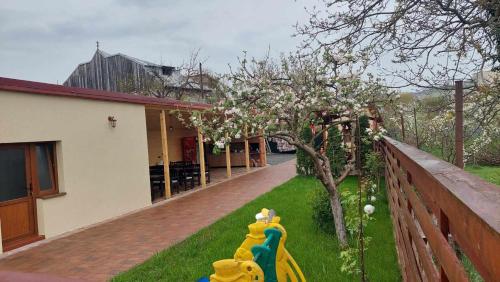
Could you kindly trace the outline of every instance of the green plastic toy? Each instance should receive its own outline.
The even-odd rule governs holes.
[[[269,228],[264,231],[266,238],[265,242],[261,245],[256,245],[251,248],[251,252],[253,253],[254,257],[254,261],[260,266],[264,273],[265,282],[277,282],[276,267],[276,255],[281,236],[282,236],[281,232],[277,229],[273,228]]]
[[[285,243],[287,238],[287,233],[284,227],[280,223],[280,217],[276,215],[274,211],[264,208],[256,216],[256,221],[248,226],[249,231],[245,239],[235,253],[233,259],[224,259],[212,263],[215,273],[210,276],[210,282],[300,282],[307,282],[300,268],[285,247]]]

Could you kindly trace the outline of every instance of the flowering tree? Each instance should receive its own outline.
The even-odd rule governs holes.
[[[424,150],[430,150],[448,162],[454,162],[455,154],[455,115],[453,91],[440,91],[439,95],[414,99],[409,101],[396,100],[394,104],[386,108],[384,113],[385,125],[393,137],[401,139],[402,122],[406,133],[405,142],[412,144],[419,144]],[[476,88],[468,89],[464,98],[464,156],[467,162],[475,162],[475,157],[480,154],[482,150],[492,143],[500,134],[500,78],[494,78],[486,84],[480,85]]]
[[[500,132],[499,125],[500,127],[500,84],[496,85],[482,86],[465,96],[464,105],[464,156],[466,161],[473,162],[476,155],[486,146],[492,142],[496,135],[497,139]],[[424,125],[429,133],[428,147],[440,147],[442,157],[449,162],[453,162],[455,157],[455,147],[453,142],[455,130],[455,112],[453,104],[444,104],[438,111],[431,115],[427,114],[427,119]]]
[[[424,88],[440,89],[442,93],[434,92],[442,98],[435,106],[415,104],[411,105],[404,105],[391,116],[385,114],[384,119],[393,127],[388,129],[392,133],[406,132],[405,140],[425,149],[429,147],[448,161],[453,161],[455,155],[453,97],[450,82],[457,80],[465,80],[467,88],[464,97],[464,111],[465,157],[472,159],[499,136],[499,114],[500,42],[500,1],[443,0],[407,0],[403,1],[375,0],[323,0],[323,5],[309,10],[310,16],[309,21],[302,25],[297,25],[297,34],[304,36],[304,47],[309,47],[313,50],[326,50],[333,52],[348,50],[355,56],[370,61],[380,75],[391,76],[394,80],[391,87],[414,86]],[[497,80],[486,86],[482,80],[490,75]]]
[[[370,60],[383,63],[384,69],[378,64],[377,69],[398,78],[401,86],[410,85],[428,87],[440,87],[442,83],[458,79],[471,78],[471,74],[486,69],[500,70],[500,2],[492,0],[404,0],[400,1],[382,0],[323,0],[321,4],[309,10],[310,18],[305,24],[297,26],[298,34],[305,36],[306,46],[317,47],[335,50],[349,50],[357,56],[368,56]]]
[[[352,169],[352,161],[348,161],[338,176],[333,175],[328,155],[313,145],[314,140],[332,127],[352,122],[357,115],[365,111],[367,104],[381,98],[380,93],[385,93],[384,89],[375,82],[363,82],[356,73],[363,69],[360,65],[356,66],[348,57],[336,58],[336,64],[332,64],[322,58],[310,56],[290,55],[284,56],[277,62],[267,58],[260,60],[247,60],[246,56],[240,60],[240,66],[225,77],[227,83],[219,85],[215,91],[223,98],[210,110],[191,117],[191,124],[202,129],[206,139],[214,143],[216,150],[221,149],[234,138],[239,138],[245,135],[245,128],[249,128],[247,138],[262,136],[279,138],[300,149],[310,156],[314,163],[316,177],[320,180],[328,193],[338,239],[342,247],[347,247],[346,230],[338,187]],[[306,141],[300,136],[304,127],[315,128],[313,138]]]

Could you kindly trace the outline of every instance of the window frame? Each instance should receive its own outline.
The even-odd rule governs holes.
[[[45,196],[51,195],[59,193],[58,182],[57,162],[56,147],[56,142],[37,142],[35,143],[30,143],[29,146],[31,173],[32,192],[36,197]],[[52,187],[49,189],[41,189],[40,186],[38,174],[38,169],[36,151],[36,145],[45,145],[44,147],[46,151],[49,170],[50,177],[52,182]],[[52,153],[49,149],[49,146],[52,146]]]

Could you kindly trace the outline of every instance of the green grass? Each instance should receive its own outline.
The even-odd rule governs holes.
[[[487,181],[495,184],[500,186],[500,166],[493,166],[473,165],[466,165],[465,170],[482,178]],[[439,148],[435,147],[424,147],[423,150],[441,159],[443,159]]]
[[[247,232],[247,225],[254,221],[254,216],[263,207],[275,209],[288,233],[287,248],[298,263],[305,275],[308,281],[353,281],[359,279],[340,272],[339,248],[335,237],[320,230],[315,226],[312,220],[312,209],[307,201],[314,189],[323,189],[315,179],[306,177],[297,177],[279,186],[270,192],[263,195],[208,227],[203,229],[180,243],[155,255],[145,262],[114,278],[113,281],[194,281],[203,276],[209,276],[212,272],[212,261],[228,258],[232,258],[235,251],[244,239]],[[372,237],[366,256],[368,277],[372,281],[400,281],[400,274],[396,256],[392,227],[385,192],[382,188],[376,204],[375,221],[371,221],[365,233]],[[342,184],[342,189],[356,189],[356,178],[350,177]]]
[[[480,177],[489,182],[493,183],[497,185],[500,185],[500,166],[466,166],[465,170]]]

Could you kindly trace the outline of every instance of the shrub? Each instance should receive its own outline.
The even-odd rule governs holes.
[[[478,152],[476,156],[473,157],[471,161],[476,164],[483,165],[500,166],[500,139],[494,139],[494,141],[487,145]]]
[[[342,136],[340,132],[337,127],[331,127],[328,132],[328,140],[327,144],[326,153],[330,161],[330,165],[332,172],[335,178],[339,176],[343,170],[346,163],[346,159],[347,159],[345,150],[341,147],[343,146]]]
[[[365,156],[364,173],[369,179],[377,185],[377,190],[380,185],[380,178],[383,173],[384,166],[384,162],[383,157],[379,152],[373,151],[368,153]]]
[[[364,115],[359,117],[360,132],[361,146],[361,162],[362,168],[366,162],[366,158],[367,154],[373,151],[373,142],[369,136],[368,131],[367,133],[366,129],[370,128],[369,119],[366,115]]]
[[[297,148],[296,154],[297,158],[296,163],[296,170],[297,174],[302,175],[309,176],[314,175],[314,164],[311,158],[310,157],[306,152],[299,148]],[[313,136],[312,135],[311,129],[308,127],[304,127],[302,131],[302,136],[303,140],[308,141],[306,142],[310,141]]]
[[[312,216],[313,220],[318,227],[325,232],[329,234],[335,234],[335,226],[333,217],[328,193],[323,189],[314,189],[311,194],[310,203],[313,209]]]

